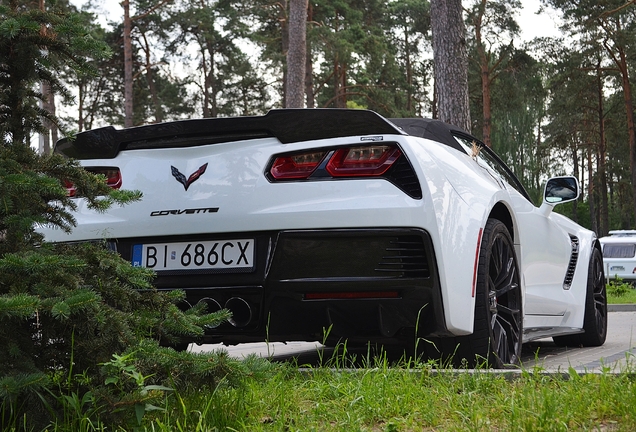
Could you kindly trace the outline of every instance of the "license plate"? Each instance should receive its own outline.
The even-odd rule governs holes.
[[[242,239],[238,240],[222,240],[190,242],[143,244],[137,244],[133,246],[132,263],[134,267],[146,267],[157,271],[172,270],[198,270],[221,269],[245,269],[254,267],[254,239]]]
[[[613,266],[609,269],[612,271],[623,271],[626,269],[622,266]]]

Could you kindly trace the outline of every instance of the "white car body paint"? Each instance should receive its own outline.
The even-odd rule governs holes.
[[[554,328],[582,329],[583,325],[587,272],[595,235],[566,218],[553,212],[547,217],[496,173],[470,156],[431,140],[403,135],[382,135],[382,142],[396,142],[412,165],[419,179],[423,194],[422,199],[413,199],[385,179],[273,183],[266,178],[265,171],[273,155],[290,151],[291,147],[272,137],[192,147],[121,151],[114,159],[93,159],[80,161],[84,166],[116,166],[121,169],[124,189],[139,189],[144,195],[141,201],[122,207],[114,207],[102,214],[89,210],[82,199],[78,199],[77,226],[70,235],[58,230],[43,229],[47,240],[56,242],[77,241],[105,238],[149,237],[165,235],[191,235],[201,233],[238,233],[259,230],[327,229],[400,227],[424,229],[430,234],[438,268],[447,329],[454,335],[470,334],[473,328],[476,299],[472,296],[475,254],[479,233],[484,227],[494,206],[501,203],[512,215],[513,234],[521,275],[524,312],[525,341],[547,334]],[[293,150],[336,147],[364,142],[365,135],[293,143]],[[574,277],[569,289],[564,288],[564,271],[571,257],[570,234],[579,238],[579,256]],[[186,190],[170,175],[172,165],[187,177],[207,162],[206,172]],[[155,212],[186,209],[200,210],[182,217],[169,214],[150,216]],[[200,209],[219,209],[210,212]]]

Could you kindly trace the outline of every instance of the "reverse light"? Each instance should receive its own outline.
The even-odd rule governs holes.
[[[326,152],[311,152],[293,155],[283,156],[276,158],[270,170],[270,173],[274,179],[278,180],[285,179],[305,179],[309,177],[318,166],[324,157]]]
[[[378,145],[376,146],[367,146],[343,148],[336,151],[329,161],[326,167],[327,172],[334,177],[382,176],[401,155],[401,151],[396,146],[386,145]]]

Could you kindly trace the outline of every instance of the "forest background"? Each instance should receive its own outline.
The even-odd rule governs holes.
[[[631,88],[636,54],[636,4],[626,0],[542,0],[535,5],[551,7],[561,17],[561,36],[522,40],[517,11],[522,7],[519,0],[463,0],[468,56],[468,80],[472,133],[494,149],[522,181],[536,204],[540,202],[543,183],[549,176],[571,174],[579,178],[585,192],[578,201],[561,209],[566,215],[604,236],[611,229],[629,229],[635,225],[634,113]],[[42,108],[60,115],[63,128],[77,132],[105,125],[133,126],[185,118],[264,114],[271,108],[285,108],[290,17],[288,0],[124,0],[118,8],[128,8],[127,19],[105,26],[99,2],[87,1],[80,9],[66,0],[48,1],[42,7],[79,13],[94,39],[106,42],[112,51],[110,58],[93,60],[99,75],[86,75],[62,68],[60,75],[76,97],[56,100],[51,96]],[[427,0],[320,0],[307,2],[304,107],[368,108],[388,117],[437,116],[437,99],[434,86],[430,4]],[[59,132],[49,123],[50,134],[41,139],[42,151],[49,151]],[[126,39],[130,41],[131,59],[125,74]],[[125,97],[126,87],[133,93]]]

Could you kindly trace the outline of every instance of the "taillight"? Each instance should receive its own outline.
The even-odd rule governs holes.
[[[86,171],[88,171],[94,174],[100,174],[106,176],[106,183],[110,188],[115,189],[120,189],[122,184],[122,177],[119,168],[115,167],[85,167]],[[64,184],[67,190],[68,197],[75,197],[77,193],[75,185],[71,182],[67,180],[64,180]]]
[[[71,197],[75,197],[77,190],[76,192],[76,188],[73,183],[67,180],[64,180],[64,186],[66,187],[67,191],[67,196]]]
[[[377,145],[375,146],[351,147],[337,150],[330,159],[326,167],[327,172],[334,177],[382,176],[402,154],[398,147],[387,145]]]
[[[275,180],[290,180],[307,179],[314,174],[321,164],[327,159],[327,163],[319,170],[323,173],[315,173],[321,177],[373,177],[382,176],[401,155],[400,149],[395,145],[371,145],[367,146],[356,146],[346,147],[330,151],[320,151],[312,150],[305,153],[296,153],[281,155],[275,158],[269,170],[269,175]]]
[[[399,147],[397,143],[376,142],[366,145],[358,144],[332,148],[319,148],[309,149],[303,152],[291,152],[277,155],[272,158],[265,175],[270,182],[321,181],[352,179],[379,178],[385,179],[414,199],[422,199],[422,190],[416,174],[412,166]]]
[[[94,174],[100,174],[105,176],[106,178],[107,185],[113,189],[119,189],[122,184],[122,177],[119,168],[113,167],[100,167],[96,168],[92,167],[87,167],[86,170]]]
[[[326,152],[311,152],[299,154],[278,157],[274,161],[271,167],[270,172],[273,178],[277,180],[286,179],[304,179],[309,177],[318,166],[324,157]]]

